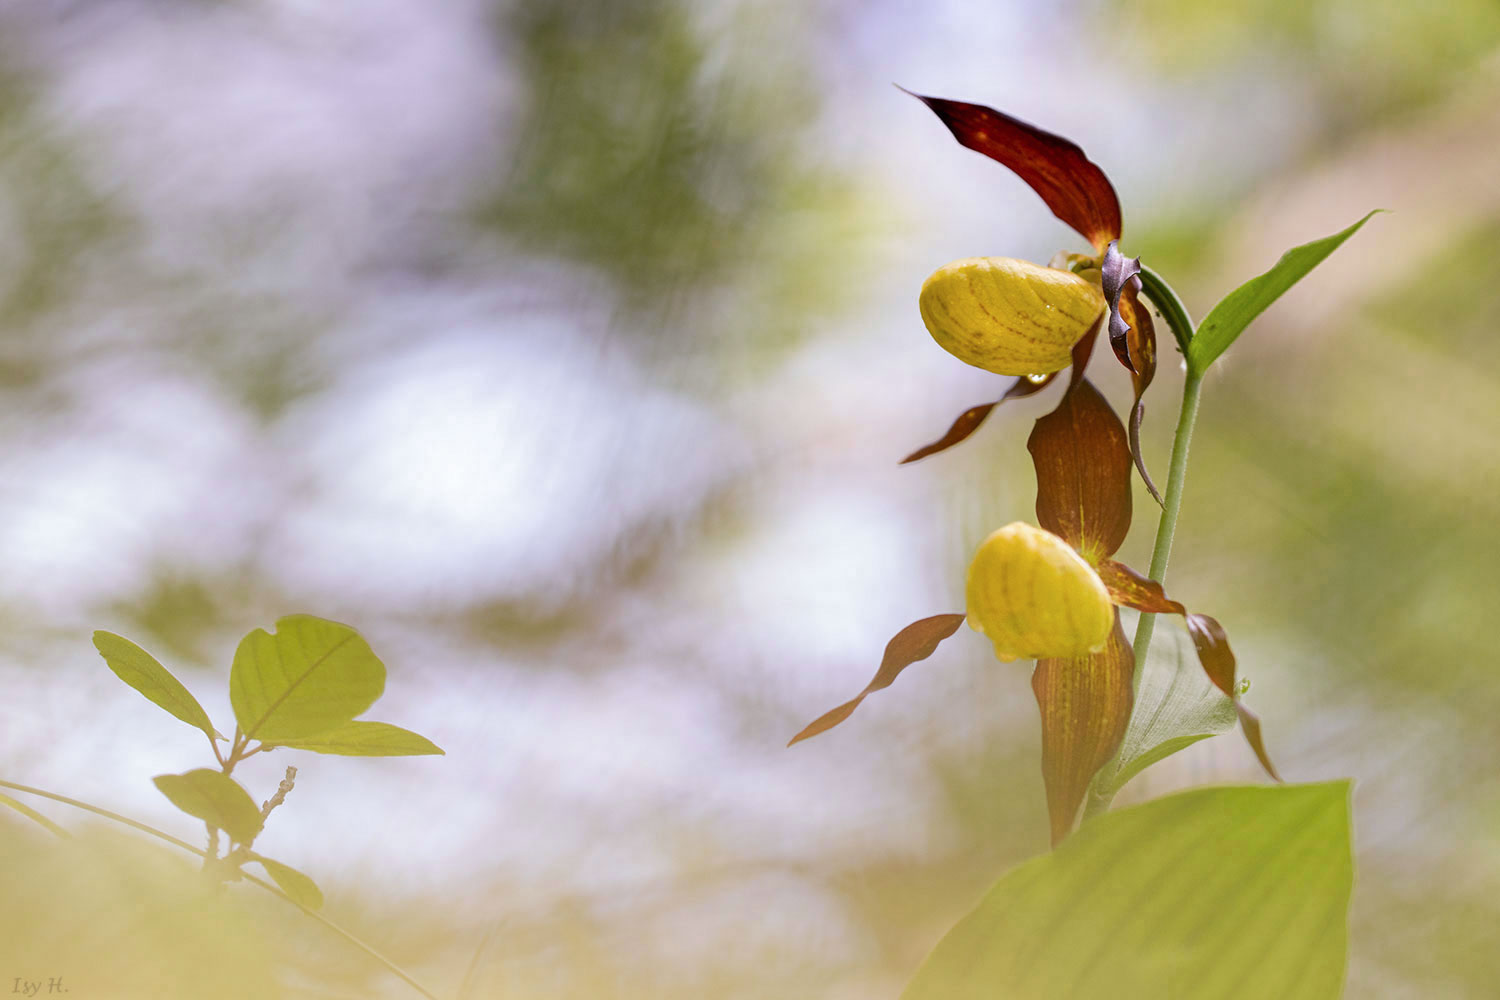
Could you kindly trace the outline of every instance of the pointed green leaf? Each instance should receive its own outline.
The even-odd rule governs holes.
[[[161,775],[152,779],[156,786],[179,809],[227,833],[235,843],[246,845],[251,844],[261,830],[263,822],[260,810],[246,791],[230,777],[217,770],[202,768],[179,775]]]
[[[5,794],[0,794],[0,804],[10,808],[45,828],[60,838],[67,839],[71,836],[66,830],[41,813],[21,802]]]
[[[1353,878],[1347,781],[1311,785],[1245,786],[1195,790],[1110,813],[1088,823],[1052,853],[1032,860],[1004,876],[935,948],[903,995],[903,1000],[1161,1000],[1172,996],[1202,1000],[1335,1000],[1341,992],[1347,948],[1347,912]]]
[[[1375,210],[1339,233],[1293,248],[1285,253],[1270,270],[1242,285],[1219,302],[1199,326],[1188,347],[1188,362],[1196,372],[1202,373],[1224,352],[1254,319],[1350,237],[1379,210]]]
[[[259,855],[252,855],[251,860],[260,863],[271,878],[281,890],[297,904],[309,910],[319,910],[324,902],[323,894],[310,877],[291,867]]]
[[[1102,769],[1095,782],[1095,794],[1108,795],[1118,790],[1143,769],[1203,739],[1232,730],[1237,720],[1233,701],[1214,686],[1201,669],[1190,636],[1170,619],[1162,618],[1156,622],[1156,633],[1141,674],[1134,712],[1117,756]]]
[[[126,683],[175,717],[203,731],[210,739],[223,738],[213,726],[206,712],[184,685],[149,653],[131,641],[111,632],[101,630],[94,633],[93,642],[111,670]]]
[[[314,738],[276,745],[326,754],[352,756],[380,756],[441,755],[445,752],[421,735],[394,725],[380,722],[356,720]]]
[[[248,738],[279,744],[311,739],[341,727],[369,708],[384,690],[385,667],[358,633],[348,626],[306,615],[293,615],[278,620],[274,635],[257,628],[246,636],[236,650],[230,680],[231,702],[242,733]]]

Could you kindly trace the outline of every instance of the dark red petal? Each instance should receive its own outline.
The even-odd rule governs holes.
[[[1032,683],[1041,714],[1042,764],[1054,847],[1071,832],[1079,809],[1095,773],[1112,758],[1126,731],[1133,703],[1132,682],[1135,660],[1116,613],[1114,628],[1105,649],[1087,657],[1038,660]]]
[[[1199,614],[1187,614],[1186,624],[1198,653],[1200,662],[1209,678],[1219,689],[1233,699],[1237,696],[1235,688],[1236,662],[1225,632],[1219,622],[1210,616]]]
[[[1271,778],[1278,782],[1282,781],[1269,758],[1263,742],[1259,718],[1237,699],[1235,705],[1246,738],[1262,766]]]
[[[1041,390],[1051,383],[1058,373],[1049,373],[1040,381],[1034,382],[1027,376],[1018,377],[1008,391],[997,401],[972,407],[960,415],[940,439],[917,450],[901,460],[900,464],[911,463],[951,447],[964,440],[976,430],[994,408],[1007,400],[1025,397]]]
[[[961,144],[1003,164],[1020,176],[1044,201],[1056,216],[1088,239],[1098,251],[1121,234],[1121,213],[1116,193],[1102,170],[1073,142],[985,106],[912,94],[934,111]]]
[[[1186,613],[1183,605],[1167,597],[1161,584],[1142,575],[1121,563],[1108,559],[1095,567],[1115,604],[1125,606],[1145,613],[1164,613],[1181,614]]]
[[[952,635],[964,621],[964,614],[943,614],[922,619],[902,629],[887,644],[879,670],[867,687],[856,697],[821,716],[801,731],[789,742],[788,746],[826,731],[847,719],[864,699],[873,692],[889,686],[906,667],[931,655],[942,641]]]
[[[1065,539],[1093,564],[1115,553],[1129,531],[1131,516],[1131,457],[1125,429],[1102,395],[1087,379],[1080,379],[1072,385],[1057,408],[1037,421],[1027,443],[1034,462],[1038,486],[1036,507],[1039,525]]]

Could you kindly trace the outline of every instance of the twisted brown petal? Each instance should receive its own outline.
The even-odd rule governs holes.
[[[922,619],[902,629],[887,644],[880,668],[874,678],[858,696],[826,713],[807,726],[790,741],[788,746],[831,729],[849,717],[862,701],[871,693],[889,686],[906,667],[931,655],[942,641],[952,635],[964,621],[964,614],[943,614]]]
[[[1035,382],[1028,376],[1018,377],[1004,395],[994,402],[974,406],[963,412],[940,439],[919,449],[902,459],[899,465],[914,462],[951,447],[963,441],[975,431],[995,407],[1008,400],[1022,398],[1035,393],[1050,385],[1056,376],[1056,372],[1046,374],[1044,378]]]

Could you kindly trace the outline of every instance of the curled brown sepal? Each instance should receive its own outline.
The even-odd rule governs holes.
[[[1136,368],[1129,349],[1128,336],[1131,326],[1128,320],[1120,313],[1120,298],[1129,284],[1139,285],[1140,258],[1126,258],[1118,249],[1118,240],[1112,240],[1106,249],[1101,264],[1102,288],[1108,307],[1108,327],[1111,346],[1117,358],[1126,369],[1134,373]]]
[[[1133,703],[1132,682],[1135,660],[1116,613],[1113,629],[1104,650],[1081,657],[1038,660],[1031,684],[1040,709],[1042,738],[1042,768],[1049,812],[1052,844],[1056,847],[1071,831],[1094,774],[1112,758],[1127,729]]]
[[[964,614],[942,614],[922,619],[902,629],[887,644],[879,670],[867,687],[854,698],[820,716],[789,741],[789,746],[831,729],[849,717],[858,706],[869,694],[889,686],[906,667],[931,655],[942,641],[952,635],[965,620]]]
[[[963,441],[975,431],[995,407],[1008,400],[1022,398],[1033,394],[1050,385],[1056,376],[1056,372],[1047,374],[1039,381],[1033,381],[1030,376],[1020,376],[999,400],[990,403],[977,405],[963,412],[940,439],[920,448],[901,460],[900,464],[908,464],[947,449]]]
[[[1183,615],[1202,667],[1209,680],[1234,702],[1247,740],[1266,772],[1275,780],[1281,781],[1265,749],[1258,718],[1241,702],[1236,678],[1237,664],[1225,631],[1217,620],[1208,615],[1188,613],[1182,604],[1168,597],[1160,583],[1143,576],[1121,563],[1108,560],[1095,567],[1114,603],[1146,613],[1167,613]]]
[[[1059,218],[1085,237],[1098,250],[1121,236],[1121,216],[1118,198],[1106,175],[1076,143],[986,106],[924,96],[899,88],[926,104],[947,126],[959,143],[1003,164],[1023,179]]]
[[[1163,498],[1149,475],[1140,446],[1140,428],[1144,413],[1144,394],[1154,378],[1157,365],[1156,336],[1150,310],[1141,300],[1139,278],[1134,278],[1128,284],[1118,304],[1128,321],[1127,346],[1132,365],[1132,379],[1134,395],[1128,429],[1128,436],[1132,457],[1138,472],[1151,495],[1159,505],[1164,505]]]
[[[1246,738],[1257,758],[1270,777],[1279,782],[1280,778],[1271,762],[1263,741],[1259,719],[1241,702],[1235,678],[1236,662],[1225,632],[1219,622],[1210,616],[1199,614],[1186,614],[1186,624],[1205,672],[1212,682],[1233,700]]]
[[[1087,379],[1080,379],[1070,387],[1057,408],[1037,421],[1028,441],[1038,484],[1036,507],[1039,525],[1063,538],[1093,565],[1110,556],[1119,548],[1128,532],[1131,519],[1131,459],[1125,429],[1103,396]]]

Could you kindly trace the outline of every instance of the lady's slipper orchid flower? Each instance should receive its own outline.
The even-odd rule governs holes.
[[[1073,377],[1057,409],[1038,420],[1028,441],[1037,477],[1037,527],[1018,522],[997,530],[981,544],[967,574],[965,614],[936,615],[913,623],[890,640],[880,670],[862,693],[810,723],[792,742],[820,734],[847,719],[869,693],[889,686],[906,666],[927,657],[966,620],[990,639],[999,660],[1037,659],[1031,685],[1041,711],[1043,768],[1054,844],[1070,833],[1093,776],[1112,758],[1125,733],[1133,706],[1134,653],[1125,639],[1116,607],[1183,615],[1208,679],[1236,703],[1245,733],[1267,772],[1276,776],[1260,738],[1258,720],[1239,703],[1235,661],[1222,628],[1212,617],[1188,613],[1183,605],[1167,597],[1161,586],[1111,558],[1123,542],[1131,524],[1131,459],[1126,430],[1105,399],[1080,372],[1096,337],[1089,335],[1075,348]]]

